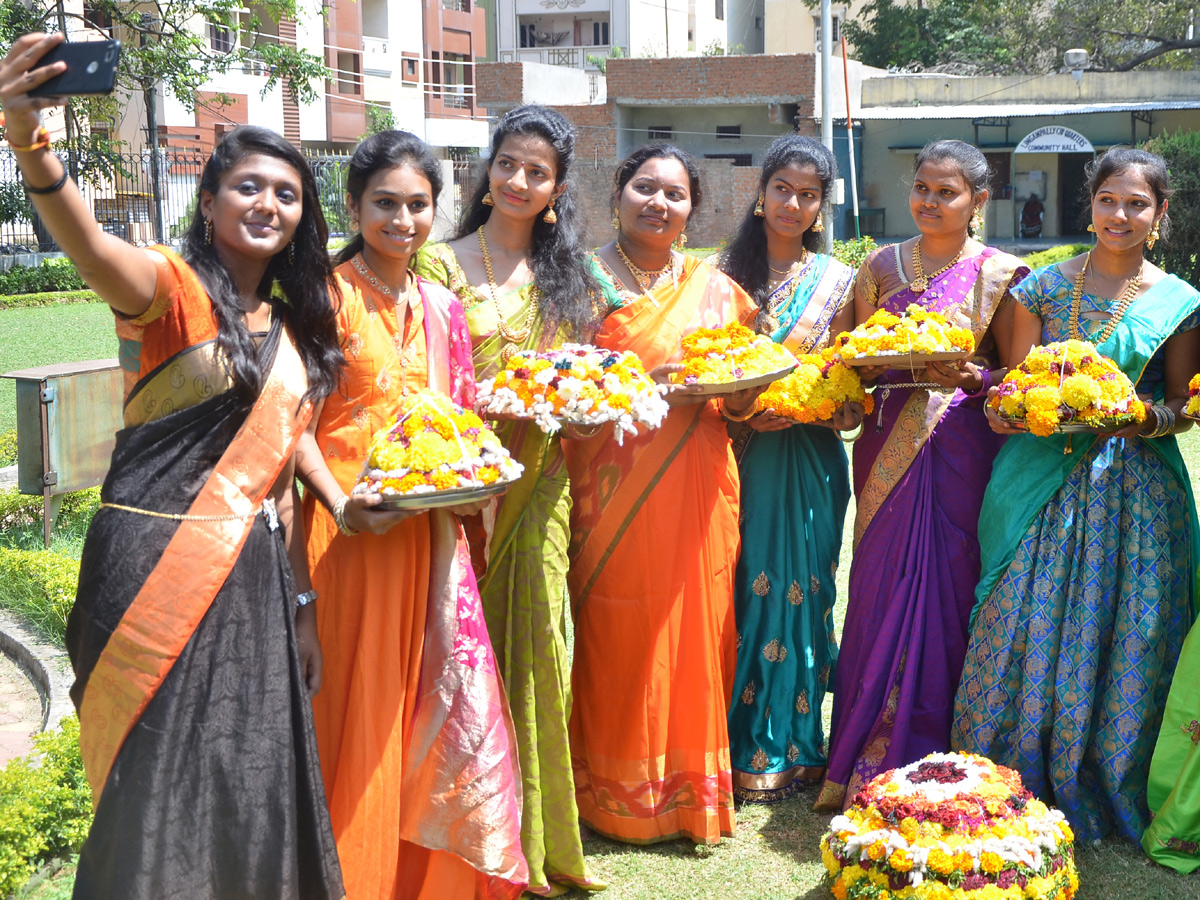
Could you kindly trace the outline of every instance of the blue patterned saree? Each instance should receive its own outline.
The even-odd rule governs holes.
[[[1019,772],[1027,788],[1062,808],[1081,841],[1092,842],[1113,830],[1136,843],[1148,823],[1147,772],[1181,645],[1192,621],[1198,532],[1188,475],[1174,437],[1121,439],[1075,434],[1043,438],[1025,434],[1009,438],[996,461],[980,517],[982,569],[965,668],[957,695],[952,742],[956,750],[980,753]],[[1137,299],[1100,349],[1136,383],[1140,394],[1161,400],[1164,388],[1164,344],[1172,335],[1196,327],[1200,293],[1169,275]],[[1055,266],[1033,272],[1013,293],[1024,306],[1041,317],[1045,342],[1067,338],[1071,284]],[[1083,318],[1080,326],[1086,335],[1098,333],[1105,323]],[[1105,310],[1111,302],[1084,295],[1084,308]]]

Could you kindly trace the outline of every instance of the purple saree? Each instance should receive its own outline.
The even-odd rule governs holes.
[[[868,419],[854,451],[853,472],[857,508],[847,610],[836,676],[828,773],[817,803],[819,808],[843,807],[875,774],[910,763],[931,752],[948,750],[955,695],[965,655],[969,620],[980,571],[977,520],[993,462],[1003,440],[988,427],[981,398],[904,385],[922,381],[922,373],[890,369],[875,390],[876,411]],[[1029,272],[1016,258],[989,248],[935,278],[918,302],[973,330],[977,345],[975,362],[988,370],[1001,364],[989,328],[993,314],[1009,299],[1008,290]],[[876,250],[862,265],[854,290],[874,305],[897,313],[918,300],[904,277],[897,245]]]

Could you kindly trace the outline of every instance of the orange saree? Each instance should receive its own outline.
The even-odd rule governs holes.
[[[461,525],[453,514],[441,509],[408,518],[383,535],[341,535],[328,511],[309,494],[304,506],[313,583],[321,595],[316,611],[324,659],[323,687],[313,700],[323,776],[349,900],[409,900],[413,898],[499,898],[519,896],[528,876],[519,841],[519,793],[507,711],[487,636]],[[338,326],[347,361],[343,386],[325,401],[316,435],[328,469],[347,492],[359,476],[372,434],[394,414],[403,391],[428,386],[470,406],[473,394],[469,336],[456,297],[438,286],[421,281],[421,299],[405,314],[393,298],[374,287],[359,256],[336,270],[344,286]]]
[[[627,842],[650,843],[683,836],[707,844],[734,833],[734,814],[726,714],[737,657],[733,605],[733,578],[739,544],[738,515],[739,478],[723,420],[712,403],[673,407],[660,429],[619,444],[606,437],[566,443],[574,501],[570,585],[575,624],[571,750],[581,820],[600,833]],[[681,338],[695,329],[749,318],[758,308],[740,288],[707,264],[688,258],[676,286],[668,283],[610,314],[595,341],[605,347],[636,352],[648,368],[679,360]]]

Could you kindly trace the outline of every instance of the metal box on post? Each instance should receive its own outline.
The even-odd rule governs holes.
[[[24,494],[42,494],[44,498],[44,541],[49,547],[50,533],[64,494],[99,485],[107,474],[117,431],[123,427],[122,414],[124,379],[117,360],[94,360],[38,367],[10,372],[2,376],[16,380],[18,464],[18,490]]]

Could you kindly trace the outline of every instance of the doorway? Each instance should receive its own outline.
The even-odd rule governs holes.
[[[1064,153],[1058,155],[1059,165],[1058,181],[1059,187],[1059,204],[1060,214],[1059,233],[1063,236],[1086,236],[1086,225],[1090,220],[1090,201],[1087,193],[1085,168],[1095,157],[1090,153]]]

